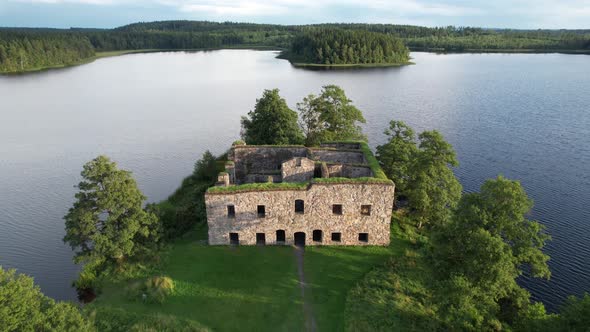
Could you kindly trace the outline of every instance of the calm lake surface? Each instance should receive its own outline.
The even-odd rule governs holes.
[[[275,59],[275,52],[237,50],[138,54],[101,59],[87,65],[18,76],[0,76],[0,265],[32,275],[45,293],[57,299],[75,299],[75,291],[69,286],[79,270],[72,262],[72,252],[62,241],[64,230],[63,216],[72,204],[82,165],[99,154],[106,154],[133,173],[150,202],[165,199],[192,170],[194,161],[207,149],[220,154],[239,136],[240,117],[250,110],[265,88],[279,88],[292,108],[308,93],[318,93],[322,85],[335,84],[342,86],[367,119],[365,130],[373,147],[384,142],[383,131],[390,119],[403,120],[418,130],[437,129],[455,146],[460,163],[456,172],[466,191],[476,191],[484,180],[501,174],[512,179],[519,179],[536,203],[531,217],[543,223],[553,238],[546,248],[552,273],[551,281],[521,280],[536,300],[541,300],[553,311],[567,295],[590,291],[590,56],[549,54],[467,54],[443,55],[412,53],[416,65],[396,68],[336,71],[310,71],[293,68],[287,61]]]

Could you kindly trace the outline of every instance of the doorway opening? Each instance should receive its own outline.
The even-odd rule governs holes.
[[[296,232],[294,235],[294,242],[296,246],[305,246],[305,240],[306,236],[304,232]]]

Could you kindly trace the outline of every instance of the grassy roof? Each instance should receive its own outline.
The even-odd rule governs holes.
[[[251,183],[239,185],[223,186],[218,186],[210,187],[206,193],[213,194],[238,193],[242,192],[263,191],[274,191],[297,190],[306,190],[310,184],[307,182],[292,182],[272,183]]]

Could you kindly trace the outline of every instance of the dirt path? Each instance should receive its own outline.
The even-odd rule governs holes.
[[[304,247],[294,246],[294,251],[296,258],[298,273],[299,281],[301,292],[301,296],[303,304],[303,309],[305,317],[305,327],[306,331],[317,331],[317,326],[311,304],[308,299],[310,298],[310,287],[307,285],[305,276],[304,267],[304,254],[305,250]],[[306,289],[307,291],[307,297],[306,294]]]

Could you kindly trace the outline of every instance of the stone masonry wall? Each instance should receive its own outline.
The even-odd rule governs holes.
[[[234,146],[231,151],[229,158],[235,162],[235,176],[237,184],[245,183],[246,174],[263,173],[274,170],[280,170],[281,163],[295,157],[307,157],[307,148],[303,147],[276,147],[254,146]]]
[[[281,168],[282,182],[307,182],[313,179],[315,167],[315,161],[302,157],[297,157],[283,163]]]
[[[369,166],[361,166],[343,165],[342,174],[341,176],[349,178],[370,177],[374,176]]]
[[[366,162],[364,155],[362,151],[341,151],[335,150],[314,148],[312,151],[312,159],[319,160],[327,162],[335,163],[354,164],[365,164]]]
[[[293,244],[295,232],[305,232],[305,245],[388,245],[390,241],[390,223],[394,193],[394,186],[385,184],[313,184],[306,190],[270,191],[257,191],[238,193],[206,194],[206,202],[209,231],[209,243],[213,245],[229,245],[229,233],[238,233],[240,245],[256,245],[256,233],[264,233],[267,245],[276,244],[276,230],[284,230],[286,234],[286,244]],[[304,213],[295,213],[295,200],[304,200]],[[321,242],[312,241],[313,230],[321,230],[324,234]],[[257,205],[265,205],[265,218],[260,218],[257,213]],[[342,204],[342,215],[333,214],[333,204]],[[333,232],[341,232],[341,242],[335,242],[330,239]],[[361,205],[370,205],[370,215],[361,215]],[[235,217],[229,218],[227,205],[234,205]],[[368,242],[359,241],[359,233],[368,233]]]

